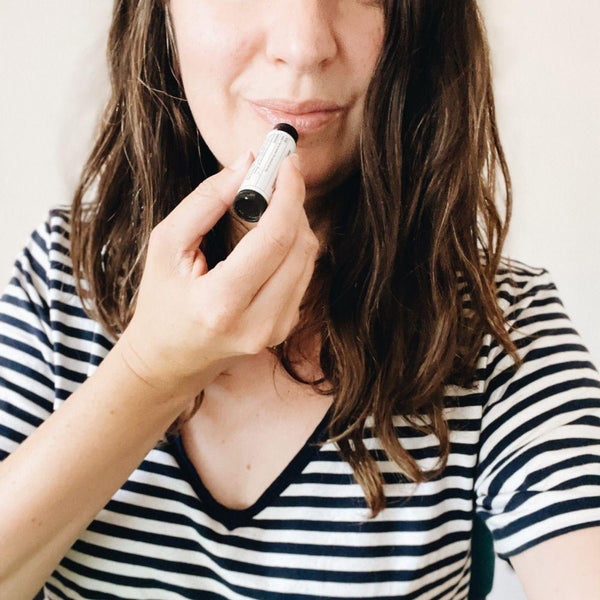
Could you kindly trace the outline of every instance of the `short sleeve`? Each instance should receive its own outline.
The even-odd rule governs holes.
[[[54,396],[53,353],[51,341],[50,302],[49,298],[50,240],[50,213],[47,219],[32,232],[25,246],[15,261],[10,279],[0,299],[0,461],[5,458],[52,413]]]
[[[581,528],[600,525],[600,377],[588,351],[567,315],[548,270],[529,268],[506,272],[499,279],[499,297],[509,321],[516,329],[510,333],[524,364],[517,370],[510,356],[497,343],[490,346],[485,374],[483,409],[478,462],[475,481],[476,510],[493,534],[497,555],[506,559],[550,538]]]

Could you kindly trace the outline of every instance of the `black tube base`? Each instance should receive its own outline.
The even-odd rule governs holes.
[[[258,222],[268,205],[264,197],[254,190],[240,190],[236,196],[233,207],[236,214],[245,221],[254,223]]]

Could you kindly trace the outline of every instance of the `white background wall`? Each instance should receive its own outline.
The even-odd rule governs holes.
[[[552,273],[568,312],[591,351],[596,365],[600,364],[600,263],[600,35],[600,2],[594,0],[481,0],[491,44],[499,127],[513,181],[515,208],[507,254],[532,265],[545,267]],[[96,117],[107,94],[107,77],[104,65],[104,48],[112,4],[111,0],[1,0],[0,13],[0,282],[7,282],[14,259],[32,229],[43,219],[49,206],[68,202],[91,141]],[[492,600],[518,600],[524,597],[508,567],[500,562]]]

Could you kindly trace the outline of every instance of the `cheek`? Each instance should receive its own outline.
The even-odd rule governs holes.
[[[365,75],[365,79],[370,80],[373,74],[379,57],[383,47],[384,29],[383,21],[381,22],[371,35],[366,38],[370,41],[364,45],[364,49],[362,53],[362,61],[361,70]]]
[[[185,0],[181,3],[186,8],[174,14],[174,22],[179,59],[184,87],[192,91],[203,87],[208,95],[215,87],[219,89],[239,73],[251,52],[251,40],[246,32],[250,30],[242,24],[243,15],[210,2],[201,1],[196,5],[191,5]]]
[[[180,56],[181,73],[186,97],[198,129],[217,157],[222,151],[219,133],[225,130],[235,111],[237,87],[250,55],[250,43],[246,40],[223,32],[223,35],[207,34],[186,47]]]
[[[343,54],[346,58],[346,70],[349,76],[348,80],[351,84],[355,94],[356,102],[352,117],[354,132],[356,136],[362,124],[363,109],[367,91],[373,78],[378,60],[382,50],[385,28],[383,12],[375,11],[371,8],[368,14],[363,10],[357,10],[352,16],[348,15],[344,38]]]
[[[193,89],[205,84],[208,89],[221,80],[226,80],[236,69],[236,64],[240,61],[241,51],[227,35],[203,34],[179,46],[179,55],[182,77],[186,89]]]

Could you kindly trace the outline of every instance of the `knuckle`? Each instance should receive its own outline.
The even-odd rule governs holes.
[[[290,232],[286,230],[282,230],[276,231],[268,230],[265,234],[267,244],[276,248],[276,250],[282,252],[287,251],[291,244],[292,240],[292,236]]]

